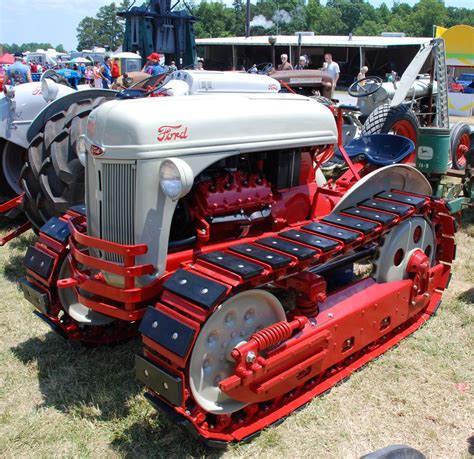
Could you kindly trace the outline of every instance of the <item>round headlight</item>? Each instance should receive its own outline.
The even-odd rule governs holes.
[[[59,89],[59,87],[57,83],[48,78],[44,78],[41,83],[41,91],[44,99],[48,102],[54,100],[57,96]]]
[[[80,135],[76,142],[76,154],[80,161],[83,166],[85,166],[86,161],[86,157],[87,147],[85,139],[85,135]]]
[[[184,161],[177,158],[167,159],[163,161],[160,167],[159,175],[160,185],[165,195],[174,201],[186,195],[192,187],[194,178],[193,173],[189,165]]]
[[[15,90],[13,86],[8,85],[4,85],[3,91],[6,97],[10,98],[14,98],[15,92]]]

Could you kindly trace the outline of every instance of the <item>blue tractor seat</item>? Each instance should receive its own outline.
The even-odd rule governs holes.
[[[413,141],[403,136],[388,134],[371,134],[373,135],[362,136],[352,140],[351,142],[344,146],[344,148],[351,160],[359,156],[364,156],[370,164],[377,166],[384,166],[399,163],[414,151],[415,145]],[[338,158],[342,158],[341,152],[337,149],[335,154]]]

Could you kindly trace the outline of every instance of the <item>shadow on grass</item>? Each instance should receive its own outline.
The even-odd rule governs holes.
[[[462,215],[461,223],[461,227],[460,225],[461,230],[466,231],[469,236],[472,236],[474,233],[474,229],[472,226],[474,223],[474,210],[470,209],[465,209]]]
[[[125,457],[167,457],[220,457],[223,452],[209,449],[193,438],[181,428],[167,419],[164,413],[158,412],[151,417],[146,418],[141,421],[134,424],[123,432],[112,441],[112,447]]]
[[[27,219],[25,215],[20,212],[14,212],[18,214],[15,218],[8,217],[4,214],[0,214],[0,231],[9,231],[27,221]],[[7,213],[7,215],[11,215],[11,213]],[[4,203],[2,202],[0,201],[0,203]]]
[[[64,340],[53,332],[49,332],[43,339],[35,337],[11,349],[15,356],[25,364],[37,363],[39,385],[45,405],[63,412],[104,421],[127,416],[129,411],[127,401],[142,390],[135,378],[134,369],[134,354],[139,351],[141,344],[138,339],[119,345],[91,349]]]
[[[2,271],[5,278],[12,282],[16,282],[25,277],[25,270],[23,262],[27,248],[35,243],[36,239],[36,234],[30,232],[16,238],[9,242],[3,250],[8,250],[10,254],[2,268]]]
[[[457,298],[458,299],[468,304],[474,304],[474,288],[471,288],[466,291],[461,293]]]
[[[9,242],[8,245],[11,249],[20,250],[26,250],[30,245],[34,245],[35,241],[36,243],[37,238],[36,234],[32,231],[28,231],[28,232],[18,237],[17,237]]]
[[[6,279],[12,282],[17,282],[25,277],[26,271],[23,263],[24,259],[24,254],[20,255],[14,255],[10,256],[8,260],[5,264],[3,268],[3,274]]]
[[[202,456],[208,454],[205,448],[168,419],[165,414],[157,411],[142,409],[147,403],[136,396],[142,392],[143,387],[136,379],[134,369],[134,355],[142,349],[141,339],[135,339],[123,344],[93,348],[85,348],[79,344],[66,341],[54,333],[49,331],[44,338],[35,337],[11,349],[14,355],[25,365],[37,364],[39,387],[42,394],[44,407],[52,407],[68,415],[96,422],[114,422],[114,436],[110,446],[126,457],[162,457]]]

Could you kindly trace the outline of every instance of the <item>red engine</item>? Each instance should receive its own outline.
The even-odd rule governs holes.
[[[308,218],[311,208],[310,204],[316,189],[312,155],[309,151],[292,150],[267,153],[259,155],[231,157],[205,170],[197,179],[193,189],[180,205],[188,214],[188,224],[183,224],[183,219],[179,217],[179,209],[176,214],[177,222],[175,226],[176,231],[185,226],[195,226],[204,230],[207,241],[217,242],[233,238],[245,237],[258,231],[271,230],[290,223]]]

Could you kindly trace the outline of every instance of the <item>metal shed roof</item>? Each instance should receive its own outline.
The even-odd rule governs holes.
[[[420,45],[431,40],[431,38],[423,37],[363,36],[352,36],[352,39],[347,36],[318,35],[310,36],[303,35],[301,42],[302,46],[325,47],[352,47],[385,48],[393,46]],[[241,37],[203,38],[195,40],[197,45],[208,45],[269,46],[268,36],[252,36],[247,38]],[[276,46],[298,46],[298,36],[294,35],[277,35]]]

